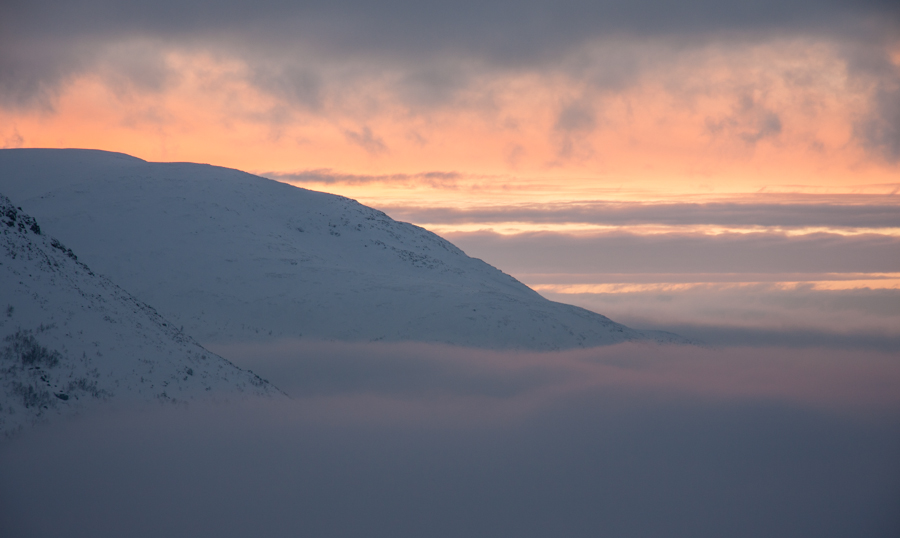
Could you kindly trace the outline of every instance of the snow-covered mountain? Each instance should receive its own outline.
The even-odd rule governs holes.
[[[302,189],[232,169],[189,163],[152,163],[122,154],[88,150],[17,149],[0,151],[0,189],[37,218],[48,231],[76,250],[95,270],[106,275],[205,344],[303,337],[352,341],[423,341],[492,348],[523,348],[543,350],[594,346],[632,340],[680,341],[674,334],[636,331],[585,309],[549,301],[508,275],[464,253],[449,242],[417,226],[394,221],[385,214],[344,197]]]
[[[105,400],[144,402],[154,400],[174,402],[245,395],[280,395],[269,383],[201,347],[158,314],[155,310],[79,262],[73,251],[44,233],[38,223],[0,194],[0,340],[0,439],[27,425],[58,415],[70,415]]]

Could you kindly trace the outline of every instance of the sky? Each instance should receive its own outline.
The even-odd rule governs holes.
[[[436,232],[555,300],[578,304],[635,326],[678,330],[706,340],[751,342],[770,339],[900,348],[900,60],[900,8],[891,1],[606,1],[318,2],[156,2],[81,0],[4,2],[0,10],[0,147],[80,147],[120,151],[151,161],[192,161],[233,167],[308,188],[345,195]]]
[[[706,343],[703,347],[622,346],[547,354],[492,352],[413,344],[283,342],[212,349],[276,383],[293,400],[206,408],[115,409],[31,431],[0,446],[0,528],[9,536],[297,536],[537,536],[897,536],[900,348],[900,5],[890,0],[764,0],[749,2],[642,0],[388,1],[6,0],[0,4],[0,147],[81,147],[123,152],[151,161],[190,161],[232,167],[307,188],[342,194],[431,230],[556,300],[579,305],[635,327],[671,330]]]

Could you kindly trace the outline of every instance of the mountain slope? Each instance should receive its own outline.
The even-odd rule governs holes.
[[[275,395],[279,392],[268,383],[204,349],[166,321],[151,308],[78,261],[73,251],[44,234],[37,222],[0,195],[0,343],[0,437],[11,434],[26,425],[57,415],[71,414],[105,400],[178,402],[203,398],[248,395]]]
[[[674,340],[674,335],[641,333],[583,309],[546,300],[526,286],[480,260],[469,257],[447,241],[415,225],[397,222],[380,212],[343,197],[302,189],[231,169],[188,163],[151,163],[121,154],[87,150],[4,150],[0,152],[0,189],[38,218],[47,229],[77,250],[89,263],[205,343],[301,337],[358,341],[414,340],[493,348],[555,349],[601,345],[636,339]]]

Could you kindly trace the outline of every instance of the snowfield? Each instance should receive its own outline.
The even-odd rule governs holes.
[[[154,401],[173,403],[250,395],[280,396],[280,392],[267,382],[201,347],[160,315],[155,310],[79,262],[75,253],[57,240],[47,236],[36,221],[0,195],[0,363],[0,439],[33,424],[57,416],[71,415],[106,400],[135,403]]]
[[[191,163],[152,163],[122,154],[89,150],[16,149],[0,151],[0,190],[40,221],[42,227],[74,249],[95,271],[104,274],[204,344],[265,341],[299,337],[343,341],[419,341],[498,349],[556,350],[640,340],[682,342],[675,334],[636,331],[588,310],[547,300],[506,273],[466,254],[447,241],[419,227],[395,221],[383,213],[341,196],[307,190],[231,169]]]

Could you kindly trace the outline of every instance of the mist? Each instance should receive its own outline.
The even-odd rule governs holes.
[[[628,345],[550,353],[478,350],[426,344],[335,343],[295,340],[269,344],[233,344],[213,350],[267,378],[291,396],[291,400],[237,400],[221,406],[118,408],[39,428],[0,444],[0,523],[4,536],[389,536],[393,537],[510,536],[730,536],[896,536],[900,528],[900,397],[897,393],[900,369],[896,354],[854,350]]]

